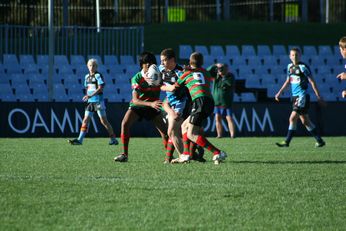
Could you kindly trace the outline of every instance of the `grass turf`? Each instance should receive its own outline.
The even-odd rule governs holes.
[[[0,139],[0,230],[344,230],[346,226],[346,148],[345,137],[326,137],[327,146],[320,148],[314,148],[314,139],[309,137],[298,137],[293,139],[290,148],[278,148],[273,144],[281,138],[238,138],[233,140],[209,138],[212,142],[230,154],[228,161],[216,167],[211,161],[211,155],[206,153],[207,162],[176,165],[162,165],[163,155],[160,138],[135,138],[130,140],[130,154],[128,163],[114,163],[111,159],[122,151],[120,146],[108,146],[108,139],[96,138],[87,138],[82,146],[72,146],[67,144],[66,139]]]

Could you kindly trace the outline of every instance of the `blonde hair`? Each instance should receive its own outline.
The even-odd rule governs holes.
[[[202,67],[204,60],[203,61],[203,56],[202,54],[197,52],[193,52],[190,56],[190,58],[189,62],[190,66],[197,68],[198,68]]]
[[[342,47],[340,48],[345,49],[346,47],[346,36],[342,37],[339,41],[339,47]]]
[[[96,64],[95,65],[97,68],[98,66],[98,64],[96,59],[94,58],[92,58],[88,60],[87,65],[90,63]]]

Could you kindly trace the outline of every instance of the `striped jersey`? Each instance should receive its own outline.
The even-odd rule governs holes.
[[[165,70],[163,65],[160,65],[159,68],[162,75],[163,84],[166,85],[173,85],[177,82],[179,77],[183,74],[183,69],[181,66],[177,65],[176,66],[173,70],[169,71]],[[188,89],[184,86],[177,88],[174,92],[166,91],[166,98],[170,105],[173,105],[178,104],[187,100],[188,100]]]
[[[309,66],[302,62],[299,62],[297,66],[292,63],[288,64],[287,69],[287,79],[288,77],[291,85],[292,96],[299,96],[306,95],[307,93],[309,78],[312,78],[312,76]]]
[[[105,83],[103,77],[99,72],[96,72],[92,75],[88,74],[85,76],[84,85],[87,91],[87,95],[90,95],[94,93],[100,85],[104,87]],[[88,102],[93,103],[98,103],[103,101],[103,93],[102,90],[99,94],[95,95],[88,99]]]
[[[200,97],[204,97],[204,96],[212,98],[210,87],[211,78],[210,73],[203,68],[197,68],[190,70],[186,71],[183,75],[179,77],[178,82],[177,80],[178,85],[185,85],[188,89],[192,99],[192,101]]]
[[[151,86],[147,83],[143,77],[143,72],[139,72],[133,76],[131,80],[131,83],[132,91],[136,91],[138,93],[139,97],[140,100],[145,101],[151,102],[156,101],[160,99],[160,86]],[[145,106],[139,106],[134,104],[132,100],[130,102],[130,107],[147,107]]]

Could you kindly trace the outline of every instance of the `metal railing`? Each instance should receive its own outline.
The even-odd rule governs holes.
[[[108,27],[150,23],[175,22],[201,21],[222,20],[249,20],[264,21],[287,22],[311,22],[334,23],[342,23],[346,21],[346,0],[128,0],[124,1],[116,0],[103,0],[98,2],[100,3],[100,14],[101,26]],[[47,1],[12,1],[6,0],[0,2],[0,24],[7,24],[45,26],[48,20],[48,5]],[[72,25],[96,27],[96,8],[95,1],[80,1],[54,0],[54,25],[59,26],[70,26]]]
[[[144,30],[143,26],[133,27],[100,28],[99,32],[98,29],[93,27],[54,27],[55,47],[55,55],[81,55],[86,56],[91,54],[96,55],[131,55],[135,57],[143,51],[144,45]],[[48,54],[48,27],[40,27],[5,25],[0,25],[0,54],[30,54],[35,55],[44,54]]]

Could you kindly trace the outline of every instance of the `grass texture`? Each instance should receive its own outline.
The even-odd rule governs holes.
[[[313,137],[295,137],[289,148],[277,148],[274,143],[282,138],[257,138],[220,139],[210,138],[213,143],[230,154],[226,163],[217,166],[212,163],[210,153],[206,153],[207,162],[176,165],[163,165],[164,154],[160,138],[133,138],[130,142],[129,163],[116,163],[112,161],[113,157],[121,152],[121,146],[109,146],[107,138],[85,138],[83,146],[71,146],[63,139],[0,139],[0,230],[325,230],[346,230],[346,146],[345,137],[326,137],[327,146],[315,149]]]

